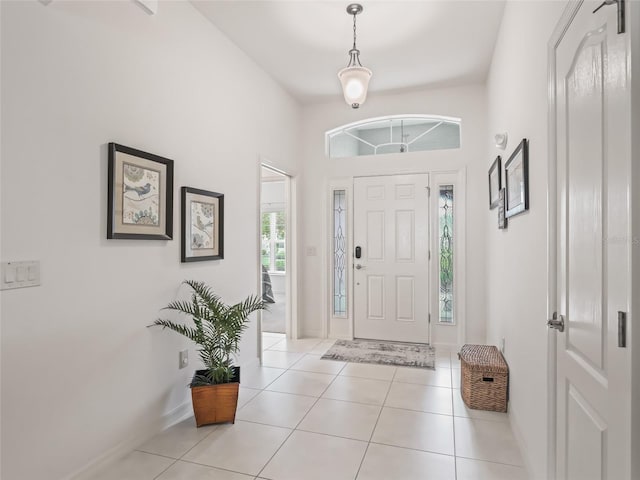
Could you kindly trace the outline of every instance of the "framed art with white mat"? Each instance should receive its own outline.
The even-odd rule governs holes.
[[[181,238],[181,262],[188,262],[214,260],[224,258],[223,250],[224,242],[223,232],[224,228],[224,194],[188,187],[182,187]]]

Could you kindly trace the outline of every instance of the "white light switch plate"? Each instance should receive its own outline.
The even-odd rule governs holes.
[[[21,261],[19,262],[4,262],[0,263],[0,290],[6,290],[20,288],[31,287],[40,285],[40,261]]]

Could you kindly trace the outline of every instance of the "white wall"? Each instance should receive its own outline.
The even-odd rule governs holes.
[[[486,170],[486,118],[485,87],[481,85],[386,95],[371,93],[365,105],[356,111],[337,98],[333,102],[304,106],[303,113],[302,156],[305,167],[300,187],[304,193],[302,237],[302,251],[306,253],[306,247],[315,247],[318,255],[301,257],[302,275],[300,286],[303,307],[300,313],[302,334],[306,336],[320,336],[328,314],[327,289],[328,230],[327,211],[329,183],[331,179],[365,175],[377,175],[434,170],[453,170],[466,167],[467,183],[467,319],[466,334],[468,342],[483,342],[485,338],[485,220],[484,211],[488,201]],[[333,159],[324,156],[325,131],[366,118],[407,113],[444,115],[462,118],[462,145],[460,149]],[[348,329],[341,325],[328,334],[332,336],[345,336]]]
[[[484,216],[489,225],[487,241],[487,342],[498,345],[501,338],[505,338],[505,355],[510,368],[510,416],[515,430],[522,442],[522,451],[533,479],[546,479],[547,417],[547,261],[547,108],[547,43],[564,7],[565,2],[507,2],[488,81],[489,130],[491,134],[508,131],[509,141],[506,151],[500,151],[490,142],[485,168],[489,168],[491,159],[500,153],[506,160],[522,138],[529,138],[529,167],[530,211],[511,219],[507,230],[499,231],[496,225],[496,210],[485,209]]]
[[[296,129],[300,119],[298,105],[187,2],[161,2],[157,16],[149,16],[134,2],[54,2],[45,7],[37,1],[2,2],[2,151],[1,261],[39,259],[42,263],[42,287],[2,292],[2,479],[64,479],[109,450],[143,437],[166,415],[190,402],[187,385],[194,366],[178,371],[178,352],[189,344],[173,332],[145,328],[177,294],[179,283],[186,278],[206,280],[228,301],[237,301],[258,289],[258,154],[265,155],[288,172],[297,173]],[[113,141],[175,159],[174,241],[106,240],[106,142]],[[185,185],[225,193],[225,260],[179,264],[179,187]],[[240,362],[245,364],[257,358],[255,322],[242,340]]]

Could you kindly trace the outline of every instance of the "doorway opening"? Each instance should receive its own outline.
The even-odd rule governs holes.
[[[267,348],[272,344],[291,336],[291,268],[290,261],[291,257],[290,226],[291,222],[290,191],[290,177],[278,170],[263,164],[260,170],[260,256],[261,286],[262,298],[267,303],[268,309],[262,312],[261,319],[262,349]]]

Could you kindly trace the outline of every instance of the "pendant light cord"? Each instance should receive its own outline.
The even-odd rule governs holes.
[[[354,12],[353,17],[353,33],[354,37],[353,44],[353,49],[356,50],[356,15]]]

